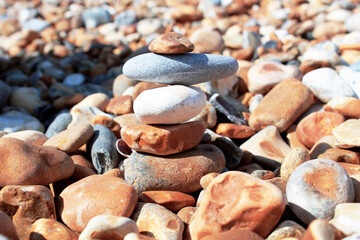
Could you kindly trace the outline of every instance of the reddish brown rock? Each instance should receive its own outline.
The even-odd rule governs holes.
[[[231,138],[239,139],[248,138],[255,134],[256,133],[253,129],[246,125],[242,125],[230,123],[219,123],[216,129],[216,133],[223,136]]]
[[[94,171],[96,171],[92,163],[83,156],[81,155],[72,155],[71,158],[74,162],[74,164],[81,166],[86,167]]]
[[[355,164],[359,164],[359,158],[358,154],[352,151],[343,149],[334,148],[330,148],[323,153],[318,156],[319,159],[328,159],[333,160],[337,162],[343,162]]]
[[[190,222],[190,220],[193,215],[197,209],[197,207],[185,207],[181,209],[177,214],[178,217],[182,220],[184,224],[189,224]]]
[[[56,219],[56,216],[54,200],[51,191],[47,188],[43,186],[30,185],[26,186],[22,186],[10,185],[12,186],[7,186],[1,189],[0,194],[0,210],[4,212],[11,217],[15,226],[20,239],[29,239],[30,232],[32,224],[37,220],[41,218],[45,218]]]
[[[100,124],[105,126],[111,130],[117,138],[120,138],[120,132],[121,128],[119,124],[115,121],[109,117],[101,115],[97,115],[93,120],[92,125]]]
[[[60,195],[58,199],[57,206],[62,221],[71,229],[77,232],[81,232],[85,227],[90,219],[95,216],[105,214],[128,217],[131,215],[137,201],[137,192],[133,187],[120,178],[110,176],[92,175],[68,186]]]
[[[341,114],[329,112],[314,112],[302,119],[297,126],[296,133],[297,137],[306,147],[310,148],[321,138],[325,136],[332,135],[332,129],[344,122],[344,118]]]
[[[314,101],[311,91],[297,79],[288,79],[290,80],[285,80],[276,85],[263,99],[251,114],[249,120],[249,126],[257,131],[258,131],[269,125],[275,125],[279,130],[279,132],[284,132],[294,123],[296,119],[310,107]]]
[[[151,42],[149,46],[149,50],[155,53],[168,54],[179,54],[193,51],[194,47],[194,46],[190,41],[190,40],[181,34],[173,32],[169,32],[161,35]]]
[[[332,99],[324,106],[324,110],[327,111],[332,112],[336,112],[341,114],[345,117],[350,118],[360,118],[360,110],[359,112],[360,106],[360,99],[359,99],[352,97],[336,97]]]
[[[194,206],[195,204],[195,199],[191,196],[187,194],[181,192],[173,191],[145,191],[140,194],[138,200],[139,198],[139,201],[151,203],[156,203],[165,207],[171,211],[173,212],[177,212],[181,209],[188,206]]]
[[[2,137],[6,138],[9,137],[18,139],[31,144],[40,146],[48,140],[48,137],[43,133],[39,131],[31,130],[22,130],[24,131],[19,131],[7,134],[4,136]]]
[[[204,238],[200,238],[203,240],[263,240],[263,238],[257,234],[251,231],[239,229],[233,229],[235,230],[230,230],[207,236],[205,236]]]
[[[305,145],[302,144],[299,140],[296,135],[296,125],[291,125],[287,131],[286,139],[287,137],[288,141],[288,142],[291,148],[300,147],[302,147],[306,149]]]
[[[123,169],[115,168],[113,169],[112,169],[104,173],[103,175],[107,176],[111,176],[120,178],[124,179],[124,171]]]
[[[76,233],[68,228],[64,225],[57,221],[52,219],[42,218],[34,222],[31,228],[29,240],[77,240],[79,236],[80,235]]]
[[[360,175],[360,165],[358,164],[354,164],[342,162],[339,162],[339,163],[346,171],[349,175]]]
[[[64,96],[57,99],[53,102],[54,108],[59,111],[65,109],[69,109],[71,108],[80,102],[85,98],[84,95],[80,94],[70,94],[65,96]]]
[[[132,97],[128,95],[124,96],[119,96],[112,98],[106,108],[106,112],[111,113],[115,115],[120,115],[124,114],[133,113],[133,104]]]
[[[15,227],[11,219],[7,214],[2,211],[0,211],[0,227],[1,225],[0,232],[0,236],[4,236],[10,239],[14,240],[18,240],[19,238]]]
[[[248,174],[239,172],[226,172],[214,179],[207,188],[199,208],[194,215],[192,220],[189,226],[192,240],[202,239],[206,236],[230,230],[236,230],[236,229],[253,231],[263,237],[267,236],[279,220],[285,208],[286,201],[280,189],[273,185],[257,178],[253,177]]]
[[[13,185],[46,185],[70,177],[74,170],[74,164],[71,158],[66,153],[47,147],[33,145],[14,138],[0,138],[0,165],[2,166],[0,169],[0,186]]]
[[[102,93],[95,93],[86,97],[80,102],[73,107],[70,112],[71,113],[73,113],[77,107],[84,106],[90,106],[98,108],[102,111],[105,111],[106,107],[108,104],[110,100],[108,96],[106,94]]]
[[[205,121],[200,121],[188,122],[183,124],[171,125],[140,125],[126,126],[122,127],[121,132],[122,139],[128,146],[136,151],[150,153],[158,155],[168,155],[182,152],[192,148],[199,144],[207,125]]]
[[[146,90],[162,87],[168,86],[165,84],[149,82],[139,82],[134,86],[133,95],[133,100],[135,100],[139,94]]]
[[[46,141],[43,145],[46,146],[55,147],[58,149],[67,153],[72,153],[79,149],[80,147],[89,141],[92,136],[94,132],[94,130],[91,124],[87,123],[83,122],[85,123],[80,123],[75,126],[69,128],[53,136]]]

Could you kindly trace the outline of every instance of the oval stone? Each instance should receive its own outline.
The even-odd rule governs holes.
[[[175,86],[162,87],[144,91],[138,96],[134,102],[134,112],[137,118],[146,124],[177,124],[188,120],[200,113],[206,105],[206,94],[197,87],[190,87],[179,85],[173,85]]]
[[[221,150],[214,145],[206,144],[201,144],[193,149],[179,154],[163,157],[148,155],[137,153],[132,153],[129,158],[125,160],[125,180],[131,184],[140,192],[152,190],[161,190],[178,191],[188,193],[194,192],[201,189],[200,181],[201,177],[209,173],[214,172],[220,173],[223,169],[225,165],[225,158]]]
[[[29,240],[36,240],[40,239],[47,240],[76,240],[79,238],[79,234],[76,233],[71,230],[61,223],[53,219],[43,218],[41,218],[32,224],[30,232],[30,236]]]
[[[305,223],[308,224],[313,220],[317,218],[328,220],[333,217],[336,205],[347,202],[352,202],[355,196],[354,193],[353,182],[343,167],[342,167],[335,161],[324,159],[315,159],[302,164],[294,170],[289,179],[286,187],[287,199],[290,207],[297,217]]]
[[[97,175],[91,175],[65,188],[58,198],[57,207],[59,210],[59,214],[63,222],[71,229],[77,232],[83,231],[90,219],[98,215],[107,214],[118,216],[129,217],[132,213],[137,201],[137,194],[136,190],[122,179],[117,177]]]
[[[233,58],[228,56],[207,54],[190,53],[170,55],[163,55],[151,53],[142,54],[135,57],[126,62],[123,68],[124,75],[129,78],[144,81],[168,84],[172,84],[191,85],[209,81],[221,79],[229,76],[235,73],[238,68],[238,62]]]

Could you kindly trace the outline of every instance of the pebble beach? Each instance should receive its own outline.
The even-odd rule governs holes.
[[[18,1],[0,0],[0,240],[294,240],[360,240],[360,2],[353,0],[89,0],[66,1],[46,0]]]

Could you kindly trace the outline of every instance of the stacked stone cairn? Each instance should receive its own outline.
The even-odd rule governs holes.
[[[238,68],[238,62],[231,57],[219,55],[194,53],[190,53],[194,48],[193,44],[181,34],[170,32],[160,36],[149,45],[149,50],[153,52],[137,56],[126,62],[123,68],[124,75],[128,78],[156,84],[154,88],[143,91],[135,98],[133,107],[134,114],[126,116],[126,122],[122,119],[121,140],[117,144],[120,150],[124,143],[135,151],[124,161],[125,172],[125,180],[136,188],[139,193],[151,190],[159,190],[176,191],[191,193],[201,189],[200,178],[205,175],[212,172],[218,173],[222,172],[225,166],[225,158],[223,153],[218,147],[208,144],[199,144],[208,125],[204,120],[192,120],[205,108],[207,101],[206,94],[199,88],[192,85],[224,78],[234,74]]]

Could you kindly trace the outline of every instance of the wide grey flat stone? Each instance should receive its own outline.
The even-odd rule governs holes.
[[[229,76],[235,73],[238,69],[238,62],[233,58],[228,56],[208,54],[191,53],[172,55],[164,55],[152,53],[147,53],[132,58],[126,62],[123,68],[123,72],[125,76],[131,79],[152,82],[168,84],[172,84],[191,85],[209,81],[221,79]]]

